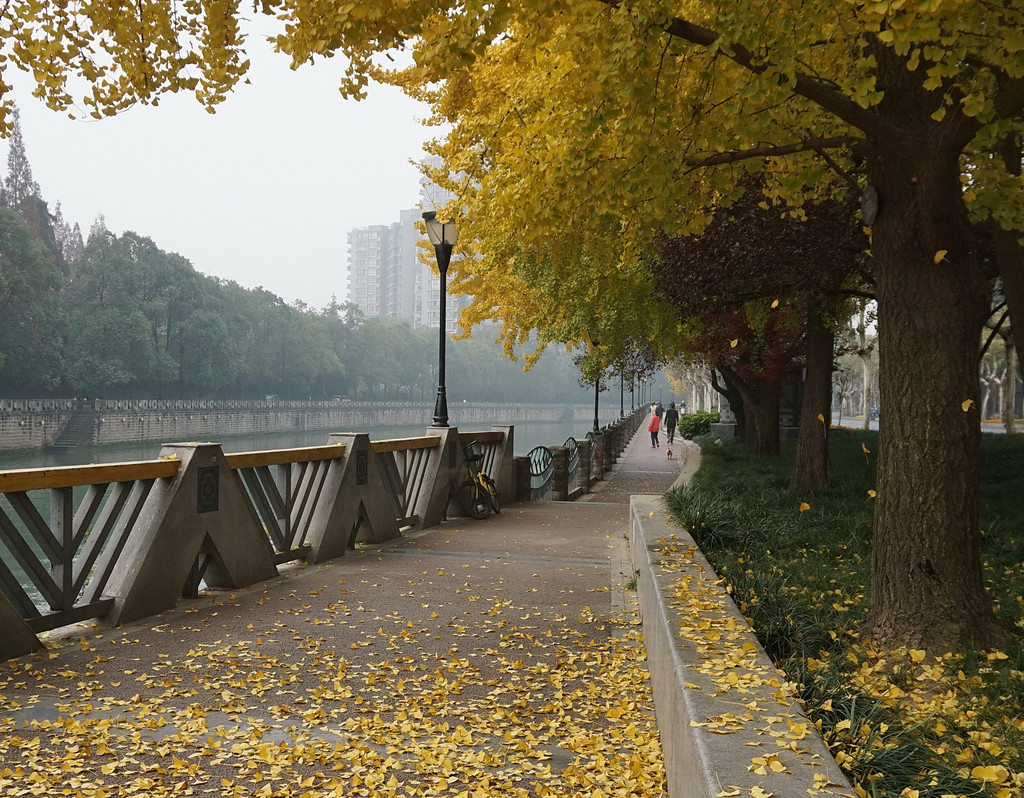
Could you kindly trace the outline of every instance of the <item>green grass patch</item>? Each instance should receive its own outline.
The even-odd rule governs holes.
[[[835,429],[830,432],[831,487],[795,496],[788,490],[796,446],[785,446],[780,459],[754,459],[738,441],[701,439],[703,464],[690,485],[670,491],[664,498],[671,515],[687,528],[721,577],[728,581],[732,595],[774,661],[800,687],[808,712],[861,796],[916,795],[920,798],[979,795],[1018,798],[1024,795],[1024,537],[1024,436],[984,435],[982,444],[981,497],[982,556],[988,590],[1001,620],[1017,633],[1003,651],[944,654],[940,652],[876,652],[861,643],[857,632],[867,614],[870,585],[871,547],[877,432]]]

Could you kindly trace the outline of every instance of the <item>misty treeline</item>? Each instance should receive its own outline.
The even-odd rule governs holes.
[[[320,310],[284,300],[261,287],[249,288],[197,272],[185,257],[161,250],[152,240],[130,231],[116,236],[97,218],[84,242],[79,227],[65,222],[58,203],[51,214],[31,173],[17,124],[10,147],[0,206],[0,397],[208,398],[261,399],[269,393],[284,399],[374,399],[431,401],[437,386],[438,330],[412,328],[407,322],[388,318],[365,318],[354,304],[332,301]],[[587,401],[591,393],[580,388],[571,358],[560,352],[547,353],[529,373],[505,358],[485,330],[470,339],[447,342],[446,381],[450,401],[551,402]],[[284,263],[282,269],[302,268],[302,263]]]

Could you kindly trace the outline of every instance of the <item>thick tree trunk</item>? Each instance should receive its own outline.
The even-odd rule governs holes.
[[[790,486],[790,490],[813,489],[825,489],[828,483],[828,433],[831,422],[832,377],[834,348],[834,337],[832,332],[825,324],[819,310],[813,308],[808,315],[806,339],[806,370],[803,385],[800,425],[795,466]]]
[[[988,309],[989,287],[980,266],[972,259],[966,216],[960,196],[959,147],[924,136],[890,139],[868,155],[869,178],[879,191],[880,211],[872,233],[877,279],[881,417],[870,612],[865,632],[877,645],[914,647],[943,651],[993,643],[1001,633],[984,590],[979,553],[978,489],[980,429],[978,400],[979,334]]]
[[[744,440],[746,444],[757,457],[777,456],[779,452],[779,417],[781,393],[781,381],[770,381],[759,376],[743,377],[727,366],[718,368],[731,391],[737,392],[742,400],[744,423]]]
[[[736,385],[731,381],[734,377],[734,372],[730,371],[728,376],[722,369],[712,368],[711,373],[711,382],[713,389],[726,398],[736,420],[736,436],[748,444],[747,434],[748,426],[746,422],[746,414],[741,393]],[[715,376],[716,371],[721,373],[725,383],[724,387],[719,385]]]

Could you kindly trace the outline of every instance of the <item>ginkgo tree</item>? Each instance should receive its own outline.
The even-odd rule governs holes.
[[[973,243],[969,202],[1010,232],[1024,229],[1020,170],[993,154],[1004,141],[1019,142],[1024,104],[1024,4],[948,0],[664,2],[657,0],[437,0],[384,0],[373,4],[267,0],[256,9],[281,20],[277,45],[299,65],[324,55],[349,59],[341,90],[357,97],[372,78],[392,81],[432,104],[436,121],[452,125],[437,148],[452,173],[463,175],[461,229],[481,247],[472,267],[496,288],[482,297],[493,316],[511,315],[519,301],[543,309],[543,301],[513,273],[523,255],[545,247],[566,274],[595,264],[583,254],[602,250],[602,269],[627,268],[645,252],[657,229],[672,234],[700,232],[709,206],[735,198],[749,169],[768,174],[765,199],[794,207],[852,185],[864,191],[877,281],[881,405],[885,420],[878,458],[872,601],[867,630],[878,643],[942,648],[994,641],[1001,634],[984,592],[978,548],[978,334],[988,306],[990,274]],[[74,80],[84,79],[83,103],[100,116],[175,90],[189,90],[213,108],[245,70],[237,4],[219,2],[166,5],[142,1],[130,16],[99,2],[72,5],[22,0],[10,3],[2,21],[4,66],[33,69],[42,95],[54,108],[69,108]],[[375,57],[403,46],[412,49],[414,65],[400,72],[383,71]]]

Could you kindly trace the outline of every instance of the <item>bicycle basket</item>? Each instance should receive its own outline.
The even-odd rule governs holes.
[[[464,454],[467,462],[471,464],[477,464],[483,461],[484,455],[479,444],[475,441],[473,441],[463,447]]]

